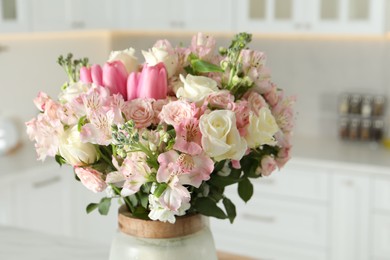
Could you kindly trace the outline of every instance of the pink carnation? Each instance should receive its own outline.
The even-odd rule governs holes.
[[[265,156],[261,161],[261,175],[264,176],[268,176],[276,169],[277,165],[277,164],[274,158],[270,156]]]
[[[88,189],[96,193],[104,191],[106,189],[107,185],[103,179],[103,174],[100,172],[91,168],[75,167],[74,169],[76,174],[80,180],[83,185]]]
[[[182,100],[178,100],[169,103],[163,107],[161,111],[159,116],[161,120],[168,124],[173,125],[173,126],[178,125],[184,120],[193,118],[196,113],[196,109],[194,105]]]
[[[237,102],[233,110],[235,112],[236,118],[236,124],[241,136],[244,136],[246,133],[246,127],[249,123],[249,119],[250,111],[248,101],[243,100],[239,100],[241,101]]]
[[[259,94],[255,92],[251,92],[247,98],[249,107],[251,111],[253,111],[258,117],[260,109],[263,107],[267,107],[268,106],[267,103],[263,97]]]

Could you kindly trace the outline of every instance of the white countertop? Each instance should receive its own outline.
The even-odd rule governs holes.
[[[107,260],[109,255],[109,247],[97,244],[79,240],[57,236],[43,234],[36,232],[28,231],[20,229],[0,226],[0,259],[13,260],[25,260],[23,259],[33,260]]]
[[[337,139],[329,139],[317,137],[309,137],[295,136],[293,139],[292,158],[296,160],[302,160],[323,165],[339,167],[348,167],[372,170],[390,175],[390,149],[385,148],[383,145],[372,143],[354,142],[344,141]]]

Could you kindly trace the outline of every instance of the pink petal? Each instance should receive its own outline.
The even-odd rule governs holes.
[[[100,65],[92,65],[91,68],[91,72],[92,82],[97,85],[99,86],[103,86],[102,73],[102,69]]]
[[[83,67],[81,67],[80,70],[80,81],[86,84],[92,83],[91,72],[91,68]]]

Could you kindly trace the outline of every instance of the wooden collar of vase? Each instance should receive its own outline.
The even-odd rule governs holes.
[[[176,217],[176,222],[172,224],[168,222],[155,221],[151,220],[145,220],[132,217],[132,215],[127,209],[125,205],[123,205],[119,208],[118,221],[118,225],[121,232],[130,235],[138,237],[147,238],[171,238],[184,236],[192,234],[201,230],[206,226],[206,222],[203,216],[199,214],[179,217]]]

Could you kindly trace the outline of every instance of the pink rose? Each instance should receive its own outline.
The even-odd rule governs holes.
[[[235,112],[236,118],[236,124],[241,136],[244,136],[246,133],[246,127],[249,123],[249,119],[250,111],[248,101],[243,100],[239,100],[241,101],[237,102],[233,110]]]
[[[279,100],[279,96],[277,88],[275,84],[272,84],[270,91],[268,91],[265,95],[264,94],[265,98],[270,105],[272,107],[273,107],[277,104]]]
[[[74,169],[76,174],[80,180],[83,185],[88,189],[96,193],[104,191],[106,189],[107,185],[103,179],[103,174],[91,168],[75,167]]]
[[[282,147],[279,151],[276,158],[276,163],[279,169],[280,169],[288,162],[291,157],[291,146],[286,146],[288,147]]]
[[[168,99],[160,99],[152,102],[152,106],[154,113],[154,118],[153,123],[157,125],[158,124],[161,122],[159,115],[165,105],[166,105],[171,101]]]
[[[259,113],[259,112],[262,107],[267,107],[267,104],[264,98],[259,94],[255,92],[251,92],[247,98],[250,110],[254,112],[258,117]]]
[[[123,111],[127,120],[133,120],[137,128],[145,128],[151,125],[154,119],[154,112],[152,106],[152,100],[142,99],[136,99],[131,101],[130,101],[126,104],[126,108]]]
[[[205,105],[209,105],[213,108],[225,109],[229,110],[233,110],[234,104],[234,96],[230,94],[230,92],[226,90],[216,92],[212,93],[206,97],[205,101]]]
[[[276,169],[277,165],[277,164],[274,158],[270,156],[266,156],[262,158],[261,163],[261,175],[264,176],[268,176]]]
[[[196,110],[194,106],[189,103],[185,101],[179,100],[177,100],[169,103],[163,107],[161,111],[159,116],[161,120],[168,124],[175,126],[180,124],[184,120],[193,118],[196,113]]]

